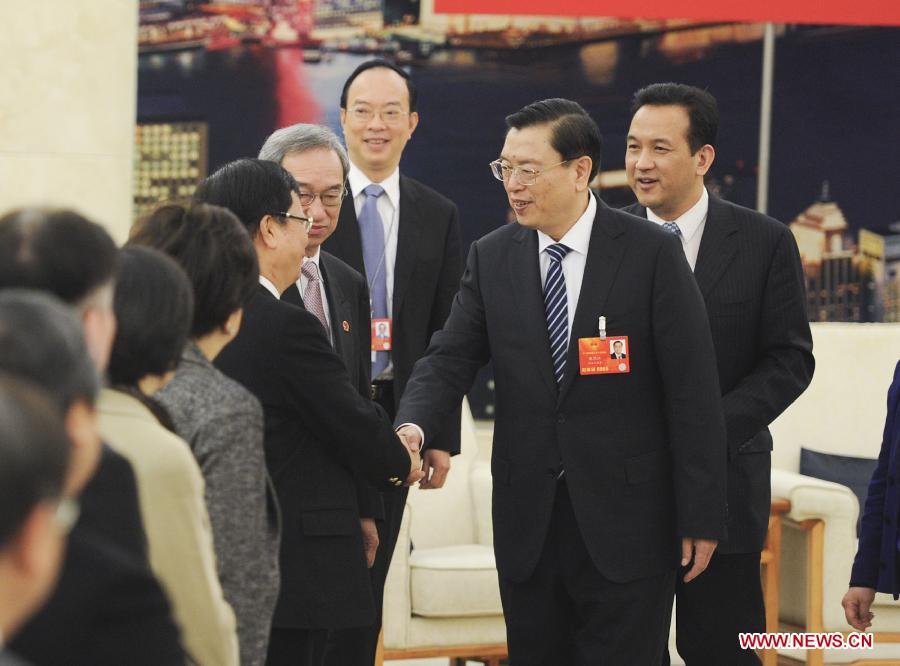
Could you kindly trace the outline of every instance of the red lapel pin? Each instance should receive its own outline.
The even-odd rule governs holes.
[[[343,320],[342,323],[342,327],[345,333],[350,331],[350,325],[347,320]]]

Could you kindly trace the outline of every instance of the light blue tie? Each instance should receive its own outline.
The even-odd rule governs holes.
[[[677,236],[680,239],[684,238],[682,232],[677,223],[673,222],[666,222],[662,224],[662,228]]]
[[[371,306],[371,315],[373,319],[389,318],[387,300],[385,242],[383,223],[377,207],[378,198],[385,192],[380,185],[370,184],[362,192],[367,196],[358,218],[360,228],[364,263],[369,290]],[[384,351],[378,351],[372,364],[372,378],[377,377],[388,365],[391,353]]]
[[[570,250],[567,246],[558,243],[548,246],[545,250],[549,256],[550,260],[544,287],[544,302],[549,336],[551,357],[557,385],[561,384],[564,375],[568,348],[568,311],[565,278],[560,264]]]

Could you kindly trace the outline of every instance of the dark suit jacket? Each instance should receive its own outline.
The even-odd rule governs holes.
[[[146,566],[136,564],[131,555],[85,529],[79,523],[69,536],[65,558],[56,590],[41,611],[27,623],[11,643],[11,650],[37,666],[182,666],[185,662],[177,628],[171,619],[169,603],[163,591]]]
[[[457,207],[451,201],[417,181],[401,175],[397,251],[394,274],[392,313],[393,322],[392,359],[394,370],[394,398],[398,405],[415,363],[424,352],[433,333],[441,328],[448,316],[453,298],[457,290],[462,269],[461,236]],[[360,230],[352,197],[347,196],[343,202],[336,230],[323,246],[365,276]],[[457,454],[460,449],[460,414],[457,408],[431,436],[425,446]]]
[[[139,506],[135,476],[130,464],[125,458],[104,443],[99,462],[94,474],[83,490],[79,498],[80,508],[79,526],[109,541],[133,556],[140,563],[147,564],[147,545]]]
[[[728,437],[728,540],[718,546],[721,553],[748,553],[761,551],[767,530],[770,504],[770,461],[773,440],[767,426],[805,390],[811,380],[814,367],[811,333],[807,319],[804,276],[795,240],[786,224],[710,195],[708,215],[695,268],[695,278],[704,297],[714,344]],[[635,205],[624,210],[646,218],[645,208]]]
[[[335,351],[343,360],[352,384],[362,396],[368,398],[370,393],[371,355],[370,326],[370,310],[368,288],[364,277],[340,259],[320,249],[320,271],[326,294],[330,316],[331,333]],[[384,507],[380,495],[368,484],[360,480],[357,485],[360,517],[384,519]],[[306,309],[296,282],[282,294],[282,300]]]
[[[281,591],[272,626],[287,628],[336,628],[364,625],[374,620],[374,611],[359,522],[359,515],[353,471],[378,487],[391,488],[408,476],[411,462],[385,414],[372,401],[362,398],[350,382],[346,367],[330,345],[318,319],[301,308],[279,300],[261,286],[245,309],[240,333],[217,357],[214,365],[254,393],[264,407],[266,461],[282,508]]]
[[[852,570],[850,585],[871,588],[893,595],[895,600],[900,596],[900,581],[897,542],[900,531],[900,452],[900,382],[900,363],[897,364],[888,395],[888,405],[883,440],[876,468],[870,482],[862,517],[859,544]]]
[[[522,581],[533,571],[544,545],[562,461],[574,510],[586,546],[599,573],[616,582],[625,582],[674,570],[679,563],[679,536],[720,539],[725,535],[725,436],[713,352],[703,302],[676,238],[650,224],[598,203],[563,382],[558,390],[552,369],[539,268],[537,232],[517,225],[506,225],[474,243],[447,325],[434,336],[426,354],[417,364],[396,418],[421,425],[427,435],[469,388],[480,365],[493,360],[497,402],[492,462],[494,546],[500,575]],[[577,339],[597,336],[599,315],[606,316],[608,335],[629,335],[630,374],[579,376]]]

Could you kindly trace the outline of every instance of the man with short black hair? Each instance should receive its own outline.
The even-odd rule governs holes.
[[[727,475],[728,497],[727,537],[719,545],[704,576],[694,582],[677,581],[676,632],[678,651],[688,664],[760,664],[755,652],[739,648],[739,632],[765,632],[765,612],[759,574],[760,553],[766,540],[770,502],[770,463],[772,439],[767,426],[805,390],[813,375],[812,339],[806,317],[804,278],[796,243],[787,226],[758,212],[734,205],[708,193],[703,181],[714,161],[719,118],[716,100],[708,91],[681,84],[657,83],[635,92],[625,157],[627,177],[639,203],[625,209],[662,227],[678,238],[704,298],[715,349],[727,434]]]
[[[312,124],[296,124],[278,130],[268,137],[260,151],[260,158],[278,163],[294,177],[300,189],[300,200],[307,214],[313,218],[299,279],[282,294],[282,299],[307,309],[320,320],[336,352],[344,362],[352,383],[364,397],[370,397],[371,335],[368,288],[364,277],[340,259],[321,249],[322,244],[333,234],[337,226],[342,202],[346,194],[345,185],[349,163],[346,151],[335,133],[326,127]],[[379,543],[376,520],[384,520],[384,507],[379,493],[361,481],[357,489],[361,526],[369,568],[373,565]]]
[[[52,589],[62,560],[65,535],[77,515],[77,504],[62,495],[68,460],[69,442],[58,411],[49,398],[34,385],[7,375],[0,375],[0,666],[15,666],[23,663],[3,646],[23,623],[43,602]]]
[[[393,417],[415,362],[421,357],[432,334],[444,325],[462,270],[461,235],[457,206],[446,197],[398,170],[402,155],[418,125],[417,90],[411,75],[396,65],[380,58],[361,63],[345,81],[340,98],[340,121],[349,156],[348,191],[340,210],[340,223],[323,247],[364,275],[368,285],[371,318],[374,323],[368,338],[373,396]],[[385,520],[378,524],[379,545],[372,573],[378,618],[363,634],[343,632],[334,640],[328,666],[373,661],[380,627],[384,584],[399,531],[408,492],[383,493]],[[460,452],[460,409],[451,413],[423,452],[425,478],[419,487],[423,489],[441,488],[450,471],[451,456]]]
[[[427,439],[468,390],[481,366],[493,362],[497,403],[492,463],[494,543],[511,663],[517,665],[658,664],[669,624],[677,564],[691,564],[689,577],[700,576],[725,529],[724,432],[711,343],[702,300],[675,238],[649,224],[607,207],[590,193],[589,184],[599,170],[601,139],[597,126],[581,106],[567,99],[539,100],[508,116],[502,154],[489,166],[502,185],[519,224],[503,226],[474,243],[450,316],[416,366],[399,407],[400,432]],[[607,345],[616,338],[626,342],[630,363],[611,364]]]
[[[322,665],[330,631],[371,623],[374,613],[357,506],[355,476],[387,489],[421,479],[419,452],[406,450],[385,414],[352,386],[346,367],[332,347],[322,323],[314,314],[281,299],[282,294],[298,281],[313,220],[305,215],[299,195],[301,191],[291,174],[272,161],[244,159],[227,164],[204,181],[195,193],[196,200],[229,208],[247,228],[257,253],[260,273],[257,291],[245,307],[240,331],[215,359],[215,365],[225,374],[247,387],[264,406],[266,461],[282,508],[281,589],[274,615],[267,659],[268,666]]]

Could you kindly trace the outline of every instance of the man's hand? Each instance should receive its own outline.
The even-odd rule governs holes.
[[[687,566],[693,559],[693,565],[690,570],[686,573],[683,580],[686,584],[698,576],[706,569],[713,554],[717,546],[717,540],[701,539],[695,539],[688,537],[682,538],[682,555],[681,566]]]
[[[375,520],[371,518],[361,518],[360,522],[367,564],[367,568],[372,568],[375,560],[377,549],[379,545],[379,540]]]
[[[420,483],[420,489],[437,489],[442,487],[445,482],[451,466],[451,458],[449,452],[435,449],[429,449],[425,451],[423,459],[423,467],[424,477]]]
[[[847,622],[857,630],[862,631],[871,626],[874,615],[870,610],[872,604],[875,596],[876,590],[871,588],[863,587],[850,587],[848,591],[844,596],[842,600],[842,605],[844,609]]]
[[[407,449],[409,453],[411,462],[410,473],[405,481],[405,485],[410,486],[422,479],[425,475],[421,469],[422,465],[422,461],[419,452],[421,444],[421,438],[419,432],[416,428],[409,426],[405,426],[397,430],[397,436]]]

